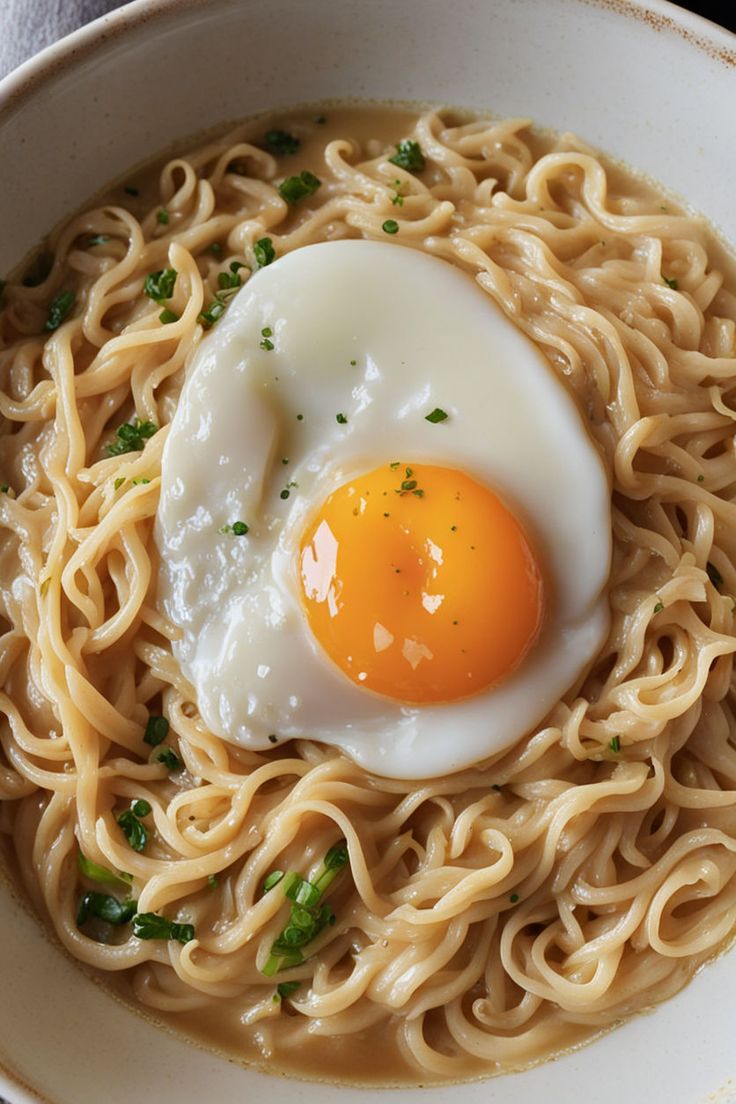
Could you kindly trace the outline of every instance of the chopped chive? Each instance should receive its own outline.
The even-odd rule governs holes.
[[[155,747],[161,744],[166,738],[169,732],[170,727],[169,722],[165,717],[158,715],[151,715],[148,719],[143,739],[148,745]]]
[[[425,157],[417,141],[409,139],[404,139],[396,145],[396,154],[389,159],[390,162],[407,171],[413,173],[417,173],[424,170],[426,163]]]
[[[284,180],[278,187],[279,194],[290,204],[295,204],[302,199],[313,195],[321,185],[321,181],[313,174],[304,169],[298,176],[291,176]]]
[[[259,269],[272,263],[275,258],[275,251],[272,244],[272,239],[269,237],[264,237],[256,242],[253,248],[255,258]]]
[[[48,332],[54,332],[65,320],[73,308],[75,303],[75,297],[74,292],[60,292],[51,302],[44,328]]]
[[[140,451],[144,448],[145,441],[150,438],[157,432],[158,428],[154,423],[148,420],[143,421],[137,418],[131,423],[125,423],[117,428],[114,440],[106,445],[106,451],[109,456],[121,455],[129,452]]]
[[[77,926],[81,928],[85,924],[89,917],[94,917],[116,926],[129,922],[136,912],[137,906],[137,901],[127,899],[122,902],[110,895],[89,891],[84,894],[80,902],[76,919]]]
[[[153,756],[154,761],[160,762],[170,771],[180,770],[183,764],[174,750],[169,747],[162,747],[157,750]]]
[[[276,155],[292,155],[296,153],[300,147],[300,140],[294,136],[283,130],[277,129],[272,129],[267,132],[264,137],[264,142],[268,151]]]
[[[175,923],[155,913],[138,913],[133,918],[133,935],[142,940],[175,940],[184,944],[195,938],[195,929],[193,925]]]
[[[93,881],[105,884],[119,884],[127,888],[132,882],[132,875],[124,873],[116,873],[86,858],[80,850],[77,854],[77,865],[80,872],[87,878]]]

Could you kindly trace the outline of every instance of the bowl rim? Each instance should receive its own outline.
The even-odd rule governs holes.
[[[147,24],[154,28],[179,14],[201,9],[201,0],[131,0],[98,17],[43,48],[0,79],[0,127],[20,109],[27,96],[36,95],[67,70],[92,58],[108,44]],[[675,34],[716,62],[736,70],[736,33],[701,15],[681,7],[670,0],[569,0],[581,6],[606,11],[648,26],[662,33]],[[0,1060],[0,1091],[13,1093],[13,1104],[53,1104]],[[213,3],[227,3],[233,0],[213,0]]]
[[[37,92],[62,72],[78,62],[85,61],[108,43],[148,23],[154,26],[179,13],[201,9],[201,0],[129,0],[129,2],[97,18],[42,49],[0,80],[0,127],[19,108],[26,96]],[[717,62],[736,69],[736,33],[669,0],[571,0],[582,6],[604,10],[646,24],[662,33],[674,33]]]

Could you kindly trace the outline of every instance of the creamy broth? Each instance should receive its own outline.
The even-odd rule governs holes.
[[[54,267],[35,287],[44,259],[28,263],[9,280],[0,303],[0,484],[1,639],[0,836],[10,869],[67,950],[146,1014],[240,1060],[289,1075],[349,1083],[426,1084],[487,1076],[545,1061],[675,993],[730,937],[736,916],[736,761],[731,690],[736,572],[733,453],[736,389],[734,268],[711,229],[647,181],[599,156],[574,138],[537,132],[524,120],[484,120],[457,111],[423,112],[377,104],[298,109],[248,122],[192,151],[135,172],[53,233],[45,248]],[[466,270],[540,350],[574,399],[612,480],[611,634],[592,668],[526,740],[449,778],[405,782],[374,777],[331,748],[303,739],[260,753],[225,743],[206,730],[171,653],[172,628],[156,604],[155,518],[163,441],[187,368],[231,275],[245,285],[267,238],[277,258],[310,242],[348,237],[387,241],[386,219],[399,223],[393,241],[435,254]],[[275,869],[317,879],[323,858],[344,837],[351,855],[325,895],[335,918],[303,949],[303,962],[266,977],[262,967],[292,908],[277,886],[264,895],[263,878]],[[78,923],[79,900],[88,892],[138,901],[138,911],[194,928],[196,940],[134,937],[129,919],[111,924],[93,911]],[[316,192],[289,206],[277,194],[282,178],[307,170],[321,181]],[[407,138],[426,155],[426,167],[414,172],[386,161]],[[129,451],[108,450],[134,416],[154,429]],[[177,285],[156,303],[144,291],[145,276],[171,267]],[[299,149],[273,157],[261,147],[273,128],[299,139]],[[106,884],[78,868],[79,848],[90,862],[133,877]],[[144,739],[151,718],[166,718],[161,743]],[[169,748],[173,770],[156,757]]]

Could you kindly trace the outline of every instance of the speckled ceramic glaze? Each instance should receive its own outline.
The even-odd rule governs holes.
[[[214,124],[271,107],[338,97],[442,101],[532,118],[543,125],[570,130],[665,183],[736,241],[736,144],[733,140],[733,106],[736,101],[736,38],[660,0],[645,4],[608,0],[268,0],[138,0],[40,54],[0,85],[0,273],[14,266],[53,224],[110,179],[167,147]],[[428,1097],[444,1104],[531,1104],[577,1100],[590,1104],[725,1104],[736,1099],[736,1055],[733,1008],[736,989],[736,950],[705,968],[681,995],[576,1053],[534,1069],[488,1082],[426,1090],[355,1090],[276,1079],[247,1070],[155,1028],[119,1004],[67,959],[0,882],[0,1093],[15,1104],[44,1100],[56,1104],[123,1104],[143,1100],[163,1104],[222,1104],[249,1099],[264,1104],[352,1104],[380,1098],[381,1104],[408,1104]]]

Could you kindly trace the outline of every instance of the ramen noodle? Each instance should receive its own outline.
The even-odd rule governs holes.
[[[736,761],[732,690],[736,557],[736,308],[732,264],[705,221],[571,137],[538,134],[524,118],[499,121],[440,111],[420,114],[374,106],[293,112],[248,124],[131,178],[54,232],[43,255],[4,287],[0,319],[0,614],[0,831],[10,868],[69,953],[161,1019],[267,1068],[352,1082],[425,1083],[502,1073],[549,1057],[674,994],[730,937],[736,917]],[[342,238],[390,241],[428,252],[466,271],[539,350],[575,402],[612,482],[611,632],[594,663],[527,738],[461,772],[418,782],[382,778],[319,742],[292,739],[260,752],[225,742],[207,729],[171,649],[178,633],[157,602],[158,558],[154,535],[164,444],[190,358],[253,272],[305,244]],[[290,174],[320,187],[290,203],[277,186]],[[295,954],[282,950],[297,927]]]

